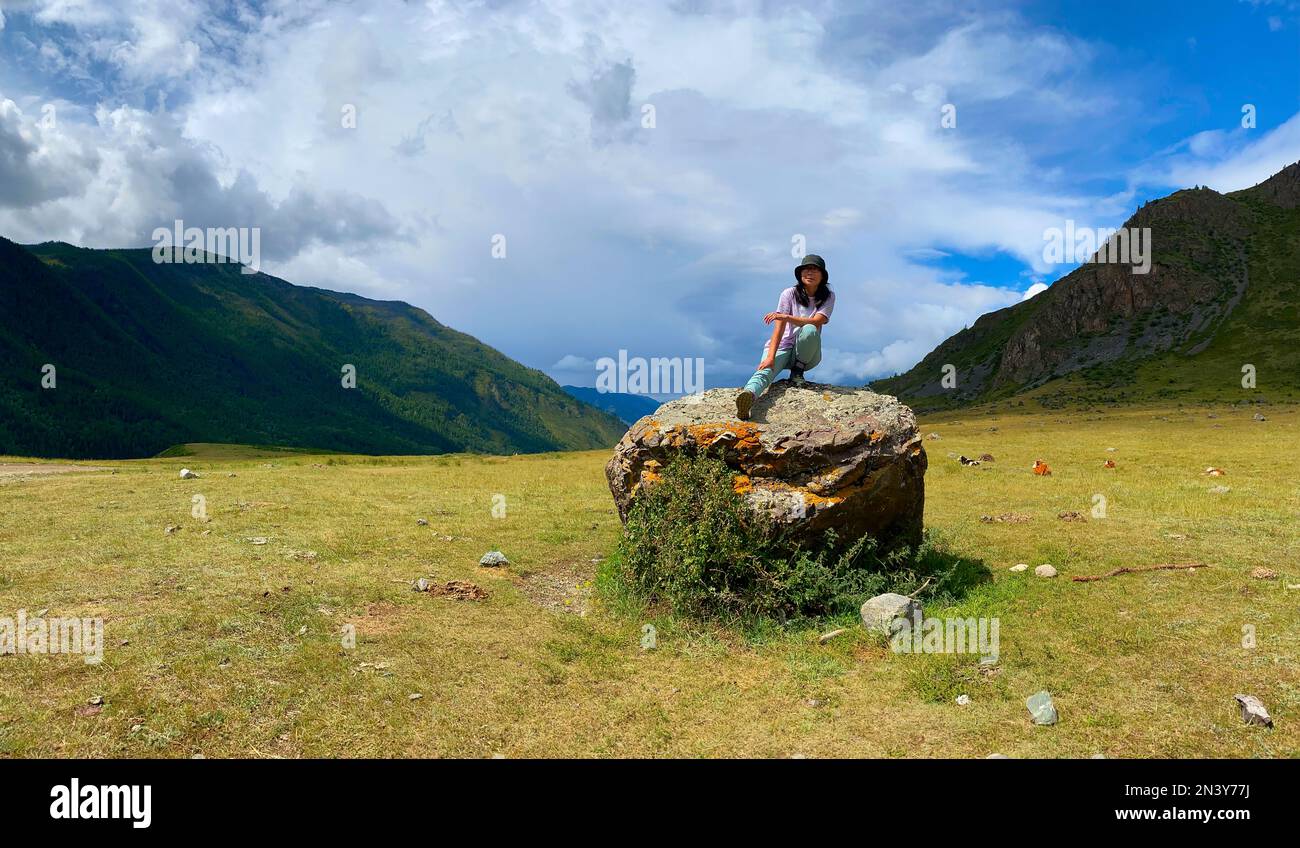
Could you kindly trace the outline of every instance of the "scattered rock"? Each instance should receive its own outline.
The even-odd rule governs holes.
[[[1103,464],[1103,468],[1112,469],[1117,467],[1115,461],[1107,459]]]
[[[886,635],[892,635],[892,623],[899,618],[920,618],[923,614],[921,603],[909,597],[893,593],[886,593],[869,599],[861,607],[861,617],[864,625],[868,630]]]
[[[486,567],[499,567],[509,565],[509,561],[501,551],[491,551],[483,555],[478,565]]]
[[[810,698],[805,701],[809,707],[815,708],[820,707],[824,703],[821,699]]]
[[[1270,715],[1261,700],[1253,695],[1243,694],[1235,694],[1234,699],[1240,705],[1243,722],[1249,725],[1257,725],[1272,728],[1274,725]]]
[[[1036,459],[1032,468],[1033,473],[1039,476],[1051,476],[1052,472],[1049,466],[1044,462]]]
[[[821,635],[818,640],[820,644],[824,644],[834,638],[847,632],[843,627]]]
[[[1209,476],[1216,476],[1214,477],[1222,476],[1226,473],[1223,469],[1216,467],[1207,467],[1205,474]]]
[[[91,706],[102,706],[104,702],[104,699],[102,695],[97,695],[90,698],[87,703]]]
[[[429,523],[427,519],[423,518],[419,518],[416,522],[418,526],[428,526]]]
[[[1117,449],[1114,447],[1109,447],[1105,449],[1108,452],[1115,452]]]
[[[409,700],[414,701],[421,699],[423,697],[422,693],[411,693],[407,696]]]
[[[985,758],[988,759],[1010,759],[1006,755],[999,753],[992,753]]]
[[[969,696],[965,694],[963,694],[956,697],[955,702],[958,706],[965,706],[970,704],[971,700]]]
[[[1072,522],[1077,521],[1086,521],[1086,519],[1079,511],[1064,511],[1058,514],[1059,519]]]
[[[988,453],[984,453],[979,458],[981,462],[989,463],[990,462],[995,462],[995,459],[993,455]]]
[[[1277,578],[1278,574],[1274,571],[1265,567],[1257,567],[1251,570],[1250,575],[1253,578],[1263,580],[1272,580]]]
[[[182,527],[175,525],[167,525],[165,528],[165,535],[171,535],[177,532]]]
[[[427,579],[422,577],[414,581],[411,585],[412,590],[418,592],[427,592],[430,590],[432,583]]]
[[[1026,705],[1031,715],[1032,720],[1035,725],[1049,726],[1057,723],[1059,719],[1058,714],[1049,691],[1042,690],[1029,697],[1026,701]]]
[[[251,544],[259,546],[268,544],[268,539],[265,537],[250,537],[248,540]]]
[[[1028,565],[1024,563],[1019,563],[1014,565],[1009,568],[1009,571],[1017,573],[1023,572],[1028,569]]]
[[[1267,420],[1265,416],[1262,413],[1256,412],[1253,417],[1253,421],[1254,420],[1258,422],[1262,422]]]
[[[736,389],[714,389],[660,406],[656,412],[637,421],[621,439],[605,469],[609,487],[621,519],[626,520],[634,498],[641,488],[654,485],[665,467],[677,456],[708,452],[720,456],[733,473],[733,487],[755,511],[772,519],[791,543],[820,542],[831,529],[841,541],[874,536],[883,552],[921,543],[924,505],[924,476],[928,461],[912,410],[893,397],[858,388],[808,383],[800,386],[781,381],[754,403],[749,420],[736,419]]]
[[[231,472],[227,474],[228,479],[229,478],[233,478],[237,477],[237,473]]]
[[[193,472],[187,468],[183,468],[179,473],[180,479],[196,479],[200,476],[197,473]]]
[[[941,440],[942,437],[936,432],[932,432],[927,435],[927,440]]]
[[[1209,492],[1215,494],[1225,494],[1231,492],[1231,487],[1220,485],[1209,488]]]
[[[1051,564],[1047,564],[1045,563],[1035,568],[1034,573],[1038,576],[1044,578],[1051,578],[1057,576],[1058,572]]]

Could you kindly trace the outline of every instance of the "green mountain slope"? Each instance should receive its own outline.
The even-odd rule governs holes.
[[[236,264],[155,265],[149,250],[87,250],[55,242],[28,248],[0,239],[0,454],[109,458],[147,456],[183,442],[233,442],[308,447],[363,453],[434,453],[465,450],[500,453],[592,448],[612,445],[626,428],[614,417],[573,399],[543,373],[523,366],[473,338],[446,327],[417,307],[293,285],[265,274],[243,275]],[[56,389],[41,388],[41,369],[46,362],[56,367]],[[356,389],[342,387],[343,367],[356,366]]]
[[[1180,191],[1141,207],[1124,227],[1150,227],[1154,251],[1151,273],[1135,275],[1127,264],[1086,263],[1028,301],[982,316],[975,324],[945,341],[908,372],[872,383],[875,390],[895,394],[923,410],[936,410],[1030,395],[1046,405],[1131,402],[1170,399],[1243,400],[1242,366],[1254,365],[1260,395],[1295,397],[1300,391],[1300,165],[1295,163],[1254,188],[1223,195],[1206,188]],[[946,364],[954,365],[957,385],[946,389],[941,382]]]

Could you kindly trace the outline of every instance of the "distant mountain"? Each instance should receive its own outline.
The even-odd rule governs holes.
[[[0,454],[113,458],[149,456],[181,442],[229,442],[306,447],[365,453],[530,452],[612,446],[625,430],[620,421],[569,396],[544,373],[523,366],[470,336],[445,327],[418,307],[290,284],[265,274],[245,275],[233,264],[154,264],[150,249],[88,250],[56,242],[26,247],[0,240]],[[55,389],[41,388],[42,368],[54,365]],[[344,366],[355,366],[355,388],[343,387]]]
[[[629,426],[641,417],[654,413],[660,407],[660,402],[651,397],[636,394],[607,392],[603,393],[592,387],[579,387],[566,385],[562,388],[572,396],[584,402],[614,415]]]
[[[1244,366],[1254,366],[1257,386],[1253,398],[1300,394],[1300,164],[1296,162],[1256,187],[1223,195],[1207,188],[1182,190],[1142,206],[1124,228],[1150,228],[1155,253],[1149,274],[1134,274],[1129,264],[1085,263],[1030,300],[981,316],[972,326],[949,338],[906,373],[871,383],[873,389],[898,396],[924,411],[1030,396],[1047,406],[1177,399],[1241,400],[1248,397],[1242,386]],[[953,365],[956,387],[943,387],[944,366]]]

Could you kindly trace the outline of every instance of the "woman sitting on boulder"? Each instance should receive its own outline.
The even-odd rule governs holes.
[[[753,403],[785,368],[789,367],[791,381],[801,382],[805,371],[814,368],[821,359],[821,327],[828,322],[835,303],[835,295],[828,285],[828,275],[822,256],[806,255],[794,272],[797,285],[783,290],[776,310],[764,316],[764,322],[774,326],[757,371],[736,398],[738,418],[748,421]]]

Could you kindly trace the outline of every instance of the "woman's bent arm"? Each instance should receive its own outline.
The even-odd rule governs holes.
[[[806,318],[777,312],[769,313],[765,316],[765,323],[770,323],[775,320],[787,321],[797,326],[811,325],[821,326],[828,322],[828,317],[823,313],[819,312],[810,317]]]

